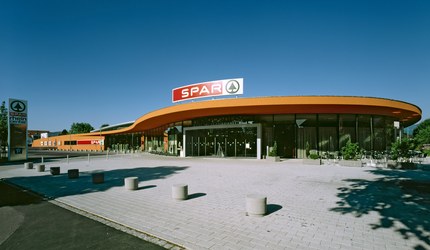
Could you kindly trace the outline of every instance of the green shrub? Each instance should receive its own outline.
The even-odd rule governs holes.
[[[276,141],[275,141],[273,146],[269,153],[269,156],[277,156],[277,145]]]
[[[412,140],[408,139],[409,138],[405,138],[401,140],[396,140],[391,146],[391,156],[393,160],[396,160],[400,158],[407,158],[411,157],[411,153],[414,147]]]
[[[357,160],[360,154],[360,149],[358,143],[352,143],[349,139],[348,141],[344,147],[342,147],[341,151],[342,155],[345,160]]]
[[[309,153],[309,158],[315,160],[320,158],[320,156],[318,154],[312,153],[310,155]]]

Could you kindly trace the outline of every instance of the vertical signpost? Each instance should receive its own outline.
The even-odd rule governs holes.
[[[27,131],[27,109],[28,111],[27,101],[14,99],[9,99],[8,125],[8,161],[23,160],[27,160],[28,156]]]

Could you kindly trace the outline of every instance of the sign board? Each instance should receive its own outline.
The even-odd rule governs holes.
[[[27,101],[23,100],[13,99],[9,99],[8,118],[8,153],[8,157],[9,161],[20,160],[26,160],[27,158],[28,147],[27,140],[27,124],[28,126],[27,118],[27,114],[28,108]]]
[[[173,103],[182,101],[195,99],[200,98],[218,96],[239,95],[243,94],[243,78],[238,78],[234,79],[228,79],[199,83],[183,86],[172,90],[172,101]]]
[[[78,140],[77,143],[77,145],[104,145],[104,140]]]

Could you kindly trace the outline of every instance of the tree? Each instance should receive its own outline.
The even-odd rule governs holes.
[[[417,149],[421,149],[424,144],[430,144],[430,126],[427,127],[419,130],[419,131],[414,137],[415,140],[417,144]]]
[[[403,138],[402,140],[398,140],[394,142],[391,146],[391,155],[394,160],[398,160],[400,158],[407,158],[411,157],[412,149],[413,151],[414,147],[413,140],[408,138]]]
[[[71,125],[70,134],[73,134],[88,133],[92,130],[94,130],[94,128],[88,123],[74,123]]]
[[[413,136],[415,137],[420,131],[420,130],[424,129],[428,127],[430,127],[430,119],[427,119],[425,120],[418,125],[413,131]]]
[[[7,113],[7,109],[4,101],[3,101],[0,107],[0,147],[2,147],[7,145],[8,137],[8,130]]]
[[[108,127],[110,125],[108,124],[104,124],[100,126],[101,128]]]
[[[69,132],[65,129],[63,129],[61,133],[61,135],[67,135],[68,133]]]

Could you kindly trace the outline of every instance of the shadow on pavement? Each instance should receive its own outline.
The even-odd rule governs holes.
[[[158,246],[90,219],[74,213],[45,201],[40,197],[0,181],[0,249],[100,249],[165,249]]]
[[[392,228],[405,239],[412,237],[418,238],[422,243],[414,247],[416,249],[430,249],[430,171],[377,170],[371,170],[370,172],[379,177],[373,180],[353,179],[344,180],[351,184],[347,187],[340,187],[337,196],[342,200],[336,203],[339,206],[330,210],[344,214],[350,213],[358,217],[368,214],[371,212],[377,212],[381,217],[378,223],[370,225],[373,230],[381,228]],[[399,221],[401,225],[399,228],[399,223],[394,224]]]
[[[0,207],[9,206],[18,206],[34,204],[40,203],[43,199],[41,197],[24,190],[19,192],[18,188],[0,181],[0,188],[1,192]],[[27,193],[24,195],[20,195],[20,193]]]
[[[282,209],[283,207],[281,205],[275,204],[268,204],[267,207],[267,211],[266,216],[276,212]]]
[[[73,195],[104,191],[114,187],[124,186],[124,178],[129,177],[138,177],[139,182],[149,181],[158,179],[162,179],[175,174],[188,168],[189,167],[167,166],[160,166],[156,167],[125,169],[118,169],[107,171],[103,171],[104,175],[104,183],[98,184],[93,184],[92,179],[91,172],[80,172],[78,179],[68,179],[67,173],[63,173],[59,175],[49,175],[25,177],[18,177],[8,178],[8,181],[31,190],[37,193],[50,198],[55,198]],[[146,189],[156,187],[153,185],[148,185],[138,189]],[[49,172],[49,168],[48,170],[44,172]]]
[[[195,193],[188,195],[188,199],[186,200],[189,200],[198,198],[208,195],[205,193]]]

